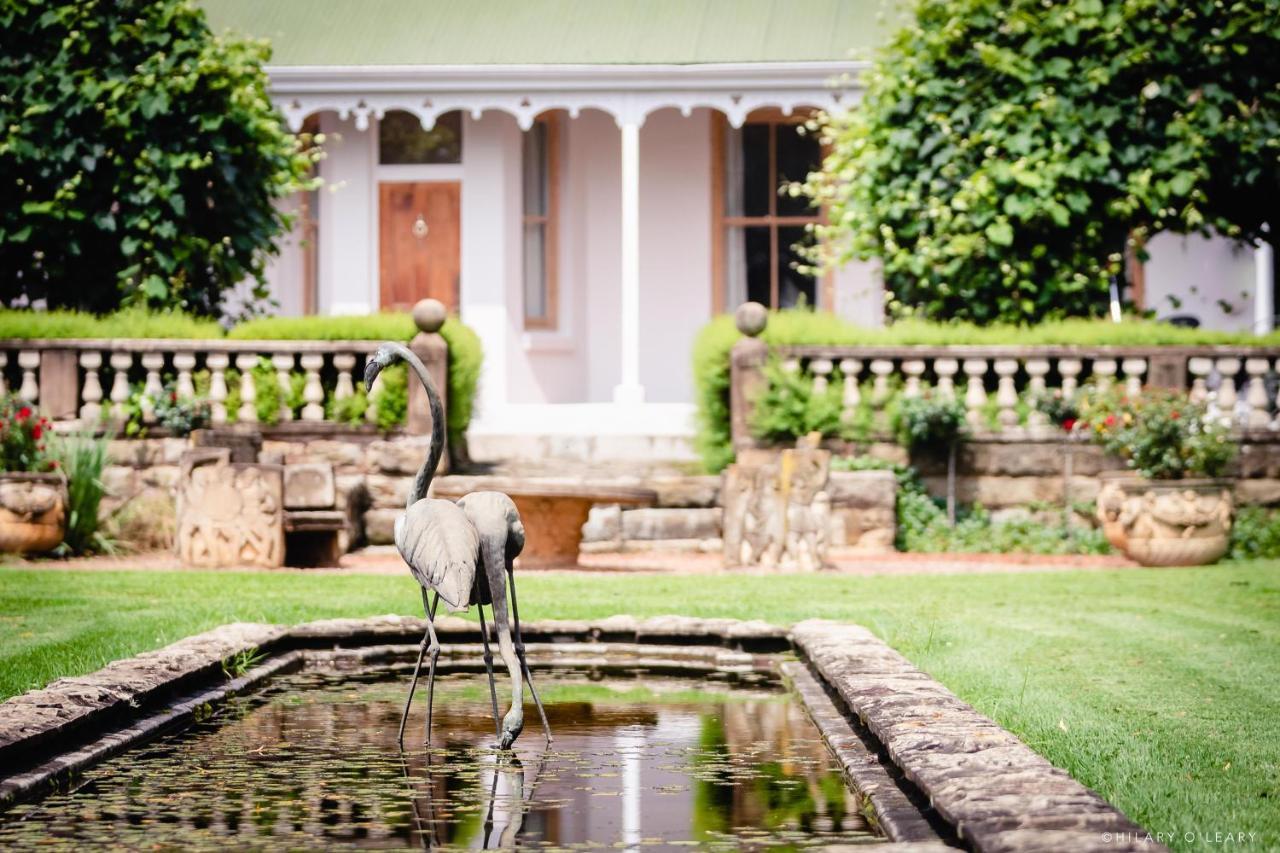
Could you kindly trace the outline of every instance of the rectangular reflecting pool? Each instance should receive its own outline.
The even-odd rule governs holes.
[[[882,842],[867,825],[820,735],[792,695],[780,690],[672,678],[599,680],[563,672],[535,672],[556,741],[547,748],[532,704],[526,708],[526,729],[512,754],[497,754],[487,686],[483,674],[448,675],[438,680],[432,750],[421,746],[426,703],[420,692],[401,752],[395,738],[408,680],[401,671],[334,672],[316,669],[274,679],[265,688],[211,710],[190,727],[108,760],[88,771],[68,790],[0,813],[0,848],[105,846],[160,849],[369,847],[394,848],[510,846],[645,849],[694,846],[717,849]]]

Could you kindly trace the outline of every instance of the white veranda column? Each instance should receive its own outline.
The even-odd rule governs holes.
[[[640,298],[639,273],[639,122],[629,119],[621,127],[621,327],[621,382],[614,390],[614,400],[618,403],[644,403],[644,392],[639,373],[639,346]]]
[[[1274,253],[1270,243],[1263,241],[1254,250],[1255,276],[1255,305],[1254,334],[1268,334],[1273,330],[1276,311],[1273,298],[1274,276]]]

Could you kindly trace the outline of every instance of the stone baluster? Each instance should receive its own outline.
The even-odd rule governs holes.
[[[954,378],[959,370],[959,362],[953,358],[940,358],[934,361],[934,369],[938,377],[937,390],[938,398],[946,400],[955,400]]]
[[[858,382],[858,378],[862,368],[862,363],[861,359],[845,358],[840,361],[839,366],[843,379],[842,407],[841,418],[846,423],[852,420],[861,401],[861,394]]]
[[[146,375],[144,383],[144,393],[140,402],[141,415],[144,423],[153,423],[156,419],[154,402],[164,392],[160,374],[164,364],[164,353],[148,352],[141,355],[141,363],[146,371]]]
[[[884,406],[890,395],[889,378],[893,370],[893,364],[891,360],[885,359],[874,359],[870,364],[870,370],[874,377],[871,398],[871,403],[874,409],[879,410]]]
[[[334,392],[334,400],[342,400],[354,396],[355,392],[353,373],[356,363],[356,355],[352,353],[338,353],[333,356],[333,364],[337,371],[337,379]]]
[[[1213,360],[1206,357],[1191,357],[1188,361],[1188,369],[1193,377],[1192,383],[1189,393],[1189,399],[1194,403],[1204,403],[1208,397],[1207,378],[1213,369]]]
[[[1101,358],[1094,361],[1092,367],[1092,374],[1094,383],[1100,392],[1107,392],[1113,387],[1118,366],[1116,360],[1111,358]]]
[[[984,421],[983,412],[987,399],[987,395],[984,385],[984,379],[988,365],[986,359],[965,359],[962,366],[967,378],[967,385],[965,397],[966,419],[970,426],[976,427],[982,426]]]
[[[290,353],[277,353],[272,355],[271,362],[277,373],[277,382],[280,389],[280,404],[278,412],[279,421],[284,422],[294,420],[293,411],[289,404],[289,398],[292,392],[291,372],[294,365],[294,355]]]
[[[1250,429],[1265,429],[1270,423],[1269,405],[1270,401],[1266,392],[1265,375],[1269,372],[1270,364],[1266,358],[1248,358],[1243,365],[1249,378],[1245,398],[1247,409],[1244,421],[1245,426]]]
[[[79,357],[79,365],[85,372],[82,394],[83,403],[79,411],[79,417],[84,425],[91,426],[95,424],[101,419],[102,409],[103,389],[101,385],[99,373],[102,365],[102,354],[98,351],[83,351]]]
[[[225,424],[227,420],[226,402],[228,395],[228,391],[226,383],[226,371],[230,363],[229,355],[224,352],[214,352],[207,355],[206,364],[210,372],[210,383],[209,396],[211,413],[210,418],[212,424],[217,425]]]
[[[194,353],[186,352],[176,352],[173,358],[174,366],[177,372],[175,391],[180,399],[189,400],[194,399],[196,395],[193,378],[193,372],[196,365],[196,357]]]
[[[796,356],[789,356],[782,360],[781,367],[782,371],[787,374],[793,376],[799,373],[801,368],[800,361]]]
[[[996,395],[996,401],[999,408],[998,415],[998,421],[1002,431],[1016,428],[1019,424],[1019,418],[1016,409],[1018,398],[1015,382],[1015,378],[1019,365],[1017,359],[1007,358],[999,358],[994,361],[994,369],[998,377],[998,383]]]
[[[912,398],[921,396],[921,378],[925,371],[926,367],[925,361],[921,359],[907,359],[902,362],[902,370],[906,377],[904,389],[904,397]]]
[[[256,405],[256,388],[252,371],[258,363],[259,357],[256,353],[238,353],[235,358],[235,364],[240,373],[240,381],[241,403],[237,413],[238,421],[242,423],[254,423],[258,421],[258,417]]]
[[[324,394],[320,379],[320,372],[324,362],[323,355],[316,353],[306,353],[301,356],[300,362],[306,378],[303,393],[305,404],[302,410],[301,418],[305,421],[322,421],[324,417],[324,410],[323,406]]]
[[[1147,369],[1147,363],[1146,359],[1134,357],[1135,358],[1125,358],[1121,363],[1121,370],[1125,378],[1125,391],[1128,396],[1135,397],[1141,395],[1143,384],[1142,379]]]
[[[130,395],[128,372],[132,366],[133,358],[132,353],[116,351],[110,355],[109,362],[113,372],[112,386],[110,396],[112,403],[112,418],[122,422],[127,416],[125,407]]]
[[[8,384],[4,372],[8,365],[9,357],[7,352],[0,352],[0,396],[6,396],[8,393]]]
[[[21,399],[34,406],[39,403],[39,386],[36,373],[40,364],[40,352],[36,350],[24,350],[18,352],[18,364],[22,371],[22,379],[18,394]]]
[[[1077,391],[1079,386],[1079,377],[1083,369],[1082,361],[1077,358],[1063,358],[1058,360],[1058,371],[1062,378],[1061,387],[1064,397],[1073,397]]]
[[[821,396],[826,394],[829,388],[829,378],[834,368],[833,362],[826,358],[817,358],[810,361],[810,369],[813,376],[812,392],[814,396]]]
[[[1232,357],[1216,359],[1216,367],[1222,377],[1217,392],[1217,405],[1223,416],[1228,422],[1235,422],[1235,412],[1238,401],[1238,396],[1236,382],[1236,376],[1241,367],[1241,359]]]
[[[1028,388],[1029,397],[1033,402],[1041,400],[1047,395],[1046,376],[1051,368],[1048,358],[1036,357],[1026,359],[1025,369],[1029,377]],[[1033,406],[1028,414],[1028,427],[1034,430],[1043,430],[1048,424],[1048,416],[1037,406]]]

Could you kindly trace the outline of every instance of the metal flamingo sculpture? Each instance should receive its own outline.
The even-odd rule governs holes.
[[[462,610],[474,603],[477,607],[499,747],[507,750],[520,732],[523,723],[522,690],[519,666],[508,641],[500,651],[513,677],[513,706],[504,719],[499,721],[491,654],[483,606],[495,600],[487,574],[477,574],[481,542],[475,526],[456,503],[426,497],[444,448],[444,411],[437,391],[422,361],[402,344],[387,343],[380,346],[365,367],[366,388],[370,388],[381,370],[400,359],[406,361],[426,389],[432,422],[431,441],[428,456],[417,475],[407,500],[407,510],[395,520],[394,535],[396,546],[421,588],[427,625],[399,729],[399,742],[403,744],[403,734],[424,655],[429,655],[426,743],[430,743],[435,672],[440,649],[433,622],[439,600],[443,598],[450,610]],[[499,623],[505,631],[505,585],[500,589],[504,619]],[[428,592],[435,594],[428,606]]]
[[[513,693],[511,708],[504,722],[504,731],[513,731],[512,742],[523,728],[521,674],[527,680],[548,744],[553,740],[545,711],[539,698],[527,663],[521,635],[514,577],[514,560],[524,548],[525,532],[515,503],[507,494],[494,491],[478,491],[464,496],[457,503],[475,528],[480,540],[480,551],[491,600],[500,653],[509,670]],[[511,654],[513,646],[506,605],[506,592],[509,583],[514,627],[514,652],[519,666],[513,666]],[[502,748],[510,748],[503,734]]]

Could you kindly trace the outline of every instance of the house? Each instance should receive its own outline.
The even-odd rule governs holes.
[[[472,438],[518,435],[605,436],[678,445],[692,432],[691,344],[698,329],[715,314],[752,299],[777,307],[806,302],[872,325],[882,320],[882,291],[873,264],[854,264],[816,280],[794,269],[794,249],[819,211],[776,191],[782,181],[801,178],[820,161],[819,142],[801,131],[803,119],[819,109],[842,109],[858,99],[848,80],[863,64],[850,57],[883,41],[893,22],[879,0],[202,0],[212,26],[270,39],[275,52],[269,70],[271,94],[292,128],[324,134],[323,189],[294,201],[301,224],[270,272],[274,292],[284,313],[359,313],[408,306],[424,296],[440,299],[479,332],[487,355]],[[1180,259],[1167,265],[1176,277],[1191,268]]]

